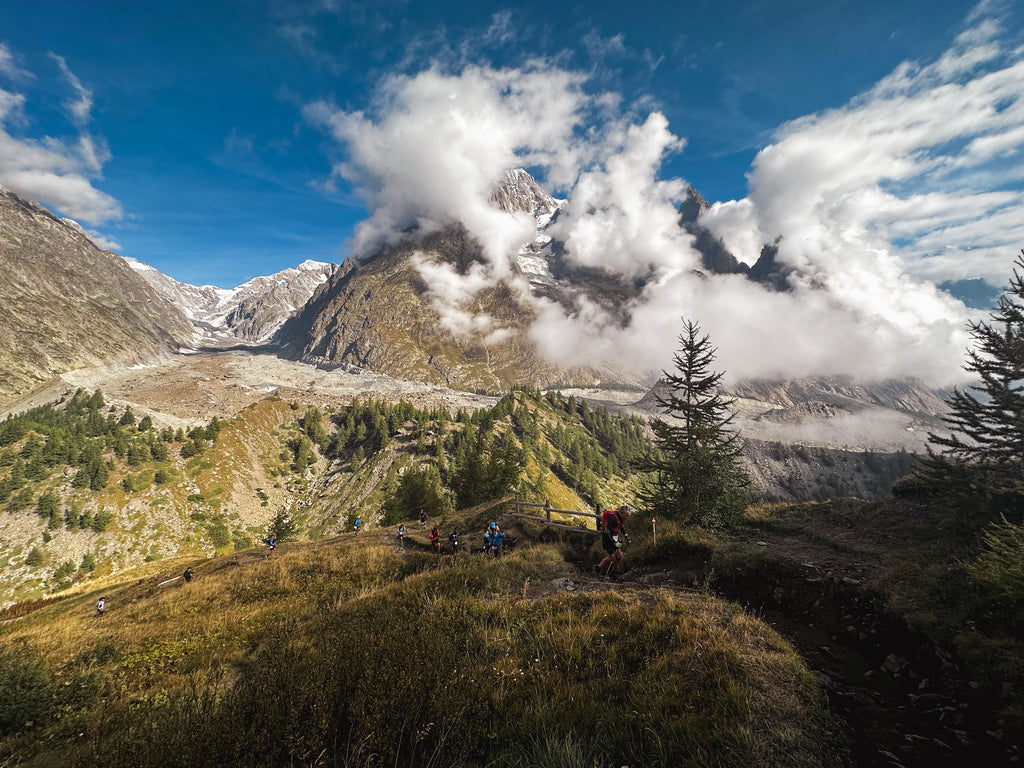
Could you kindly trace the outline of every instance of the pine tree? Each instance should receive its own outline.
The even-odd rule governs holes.
[[[282,506],[275,514],[267,529],[268,536],[274,537],[279,543],[294,539],[297,535],[298,531],[298,525],[289,512]]]
[[[917,475],[931,491],[936,492],[956,507],[962,519],[971,516],[994,519],[1003,514],[1019,522],[1024,515],[1024,253],[1016,261],[1007,291],[999,300],[997,309],[990,314],[991,322],[970,322],[969,329],[975,344],[968,352],[964,368],[981,380],[965,390],[956,389],[948,401],[950,412],[943,420],[952,433],[948,436],[930,433],[928,457],[923,459]]]
[[[663,372],[668,394],[657,395],[657,406],[669,419],[656,419],[651,423],[659,453],[647,457],[641,467],[652,476],[639,495],[642,505],[653,515],[692,524],[718,526],[726,524],[745,505],[749,481],[738,464],[740,448],[737,434],[728,428],[734,418],[730,410],[733,401],[719,394],[719,386],[723,373],[710,371],[716,350],[711,346],[709,337],[701,334],[698,324],[684,319],[684,331],[679,337],[680,346],[673,358],[676,373]]]

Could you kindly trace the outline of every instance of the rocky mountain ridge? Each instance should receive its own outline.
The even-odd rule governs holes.
[[[288,268],[272,275],[256,277],[232,289],[224,289],[211,285],[197,286],[178,281],[135,259],[125,258],[126,262],[166,299],[182,309],[195,328],[194,346],[221,346],[240,343],[263,343],[269,340],[285,320],[304,305],[319,286],[328,280],[338,268],[336,264],[307,260],[293,268]]]
[[[189,343],[193,331],[186,317],[133,271],[115,254],[98,248],[78,226],[61,220],[42,206],[0,188],[0,330],[0,399],[27,391],[63,371],[104,363],[133,364],[172,352]]]

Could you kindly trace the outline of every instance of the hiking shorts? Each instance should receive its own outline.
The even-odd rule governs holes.
[[[610,555],[614,554],[617,551],[618,547],[617,543],[613,537],[607,533],[602,533],[602,546],[606,553]]]

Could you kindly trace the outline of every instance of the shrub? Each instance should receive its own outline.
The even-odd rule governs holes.
[[[44,560],[43,552],[37,547],[33,547],[26,557],[24,562],[26,566],[36,567],[42,564]]]
[[[101,508],[92,518],[90,526],[93,530],[98,533],[105,531],[112,521],[114,517],[113,513],[105,508]]]
[[[1009,620],[1016,624],[1024,623],[1024,524],[1009,523],[1004,517],[1001,522],[989,524],[983,538],[984,549],[975,560],[966,566],[971,578],[980,585],[1002,620]]]
[[[212,524],[208,530],[211,540],[216,549],[221,549],[227,547],[232,543],[232,538],[230,533],[224,522],[218,519]]]
[[[0,650],[0,738],[28,729],[39,724],[47,712],[51,696],[51,677],[41,657],[30,648],[24,646]]]

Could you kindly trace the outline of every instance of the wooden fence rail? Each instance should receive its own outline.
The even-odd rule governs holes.
[[[595,530],[600,530],[600,521],[601,517],[599,514],[557,509],[551,507],[548,501],[543,504],[520,501],[517,497],[513,501],[513,516],[544,522],[547,526],[576,531],[589,531],[590,529],[551,521],[552,512],[579,517],[586,517],[595,519]],[[523,513],[519,510],[524,507],[531,508],[539,508],[545,510],[545,517]]]

